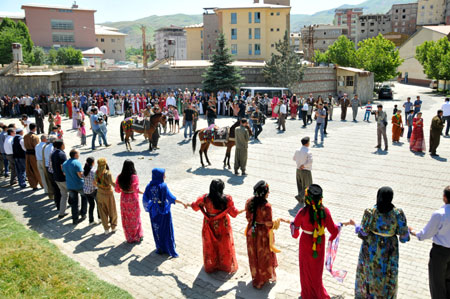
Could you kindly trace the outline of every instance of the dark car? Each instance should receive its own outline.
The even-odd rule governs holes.
[[[378,93],[379,99],[393,99],[393,92],[391,88],[389,86],[385,85],[381,87]]]

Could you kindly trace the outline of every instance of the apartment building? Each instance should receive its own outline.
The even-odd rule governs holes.
[[[204,27],[202,22],[201,24],[186,26],[184,29],[186,33],[186,37],[187,59],[190,60],[203,60],[204,58],[203,52],[204,46],[204,42],[203,38],[204,34]]]
[[[363,13],[363,9],[361,8],[351,8],[347,9],[336,9],[335,12],[334,25],[342,26],[341,25],[347,26],[348,30],[348,38],[355,42],[356,42],[358,33],[357,30],[359,18]]]
[[[357,34],[355,42],[357,43],[365,39],[372,38],[380,34],[386,34],[392,31],[391,18],[391,14],[371,14],[367,15],[362,15],[358,17],[357,30]]]
[[[161,60],[159,59],[171,58],[177,60],[187,60],[187,48],[186,31],[181,27],[171,26],[157,29],[155,33],[156,59]]]
[[[63,46],[71,46],[80,49],[88,49],[96,47],[95,25],[94,16],[96,10],[80,8],[75,4],[70,7],[62,6],[56,6],[40,4],[26,4],[21,7],[25,12],[26,23],[30,33],[31,38],[36,46],[47,48]]]
[[[305,57],[310,60],[314,55],[315,50],[319,50],[323,52],[327,50],[330,45],[331,45],[342,35],[348,36],[348,26],[344,25],[336,26],[338,25],[328,25],[321,24],[317,25],[311,26],[306,26],[301,29],[301,36],[304,54]]]
[[[125,37],[126,39],[127,34],[119,32],[117,28],[110,27],[99,25],[95,25],[96,46],[103,52],[103,59],[112,59],[115,61],[124,61],[126,56]]]
[[[391,9],[387,14],[391,16],[392,32],[404,34],[411,35],[416,32],[418,3],[407,3],[405,4],[394,4]]]
[[[290,34],[290,6],[266,3],[272,1],[268,1],[259,4],[256,0],[254,4],[231,7],[216,8],[214,11],[217,16],[219,30],[225,35],[227,45],[230,49],[235,60],[258,61],[266,61],[270,60],[272,53],[276,53],[275,44],[283,38],[286,31]],[[287,4],[289,1],[278,1]]]
[[[290,43],[293,48],[295,52],[298,52],[303,50],[303,45],[301,37],[301,33],[299,32],[293,32],[291,33],[290,34]]]
[[[421,26],[428,25],[434,25],[445,24],[446,20],[446,13],[447,15],[446,8],[449,0],[418,0],[417,25]]]

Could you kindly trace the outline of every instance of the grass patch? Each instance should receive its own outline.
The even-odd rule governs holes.
[[[57,247],[34,231],[29,230],[24,226],[16,221],[8,211],[0,209],[0,298],[36,298],[40,297],[61,298],[133,298],[129,293],[96,277],[93,273],[83,268],[76,262],[61,253]]]

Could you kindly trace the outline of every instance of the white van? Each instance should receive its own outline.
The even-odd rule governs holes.
[[[275,96],[281,99],[282,95],[285,95],[288,97],[292,94],[288,88],[276,87],[241,87],[239,91],[243,91],[246,96],[255,97],[258,93],[262,98],[266,93],[271,100]]]

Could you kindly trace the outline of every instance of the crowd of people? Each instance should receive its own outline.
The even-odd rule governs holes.
[[[253,193],[241,211],[235,207],[232,197],[224,193],[225,183],[218,178],[211,182],[209,191],[190,203],[179,201],[165,182],[166,170],[158,167],[152,170],[152,179],[142,193],[139,187],[139,179],[133,162],[125,159],[120,175],[114,177],[105,158],[87,157],[83,167],[78,149],[72,149],[66,155],[61,124],[63,114],[72,119],[72,129],[77,130],[82,145],[86,145],[85,115],[89,115],[92,132],[92,150],[98,135],[100,144],[107,146],[107,128],[108,116],[122,115],[126,118],[157,111],[164,113],[168,117],[169,133],[179,132],[181,116],[185,139],[193,135],[199,115],[205,115],[209,127],[214,127],[218,115],[236,116],[240,121],[240,127],[236,129],[235,174],[240,169],[245,176],[247,153],[247,144],[251,135],[245,127],[250,126],[257,142],[267,117],[277,120],[278,130],[286,131],[285,121],[289,117],[302,119],[304,128],[316,121],[314,141],[317,145],[319,132],[323,144],[328,121],[332,120],[334,107],[341,106],[341,120],[345,121],[348,107],[352,108],[353,121],[357,121],[358,110],[365,109],[364,121],[369,121],[371,115],[375,115],[379,149],[383,137],[386,151],[388,146],[386,132],[388,117],[381,104],[374,112],[369,101],[364,107],[356,94],[350,101],[345,93],[336,100],[330,95],[325,99],[311,95],[306,99],[295,96],[269,99],[267,95],[251,96],[220,91],[217,96],[200,91],[178,90],[165,93],[149,92],[142,94],[103,91],[68,95],[9,97],[5,95],[1,100],[1,112],[4,117],[20,117],[23,128],[17,128],[15,124],[0,123],[0,172],[13,186],[18,183],[20,188],[27,188],[26,181],[35,192],[42,185],[46,194],[54,203],[60,220],[69,215],[66,211],[70,205],[72,222],[75,226],[89,218],[89,225],[102,224],[105,234],[116,233],[118,216],[114,193],[120,194],[120,215],[126,242],[141,243],[144,236],[140,214],[141,205],[149,215],[157,253],[177,257],[171,211],[171,206],[176,203],[204,214],[202,234],[204,270],[208,273],[219,271],[234,273],[238,268],[230,216],[234,218],[244,212],[248,223],[245,231],[249,263],[253,286],[258,289],[276,280],[277,259],[274,232],[283,222],[290,225],[292,238],[299,238],[299,261],[302,298],[330,298],[321,281],[326,257],[326,268],[337,280],[345,278],[345,272],[333,270],[333,262],[336,255],[342,226],[354,225],[356,234],[362,241],[356,274],[355,287],[355,298],[394,298],[397,294],[399,261],[398,242],[409,242],[411,234],[421,240],[433,238],[429,267],[430,289],[432,298],[448,298],[450,294],[448,275],[450,271],[450,186],[445,188],[443,194],[444,206],[433,214],[429,223],[419,233],[408,226],[404,212],[392,204],[394,191],[388,186],[379,189],[375,206],[365,210],[360,225],[351,219],[346,222],[335,223],[330,212],[324,205],[324,192],[320,186],[313,183],[312,170],[313,157],[310,148],[310,137],[301,139],[302,147],[294,153],[298,192],[296,199],[304,206],[293,219],[274,218],[269,200],[270,189],[267,182],[261,180],[253,188]],[[392,118],[392,142],[398,143],[403,134],[404,126],[408,127],[408,139],[412,151],[425,151],[421,102],[419,97],[413,104],[409,99],[404,103],[406,123],[402,120],[402,111],[395,107]],[[430,131],[430,153],[435,156],[445,121],[447,125],[445,136],[450,132],[450,105],[448,97],[432,121]],[[331,234],[326,249],[325,228]],[[49,124],[46,135],[44,120],[46,116]],[[34,114],[35,123],[29,119]]]

